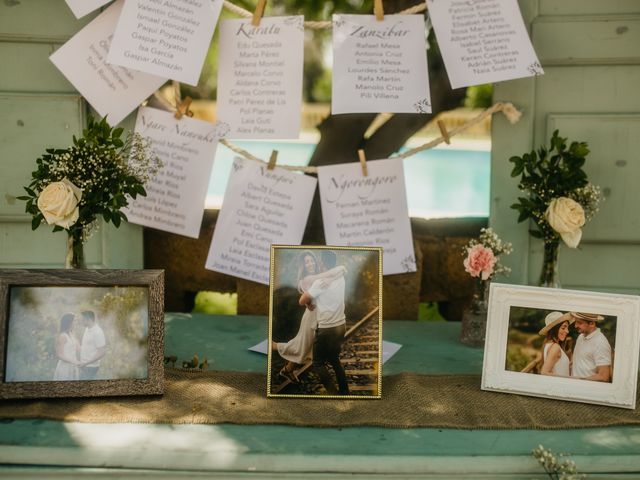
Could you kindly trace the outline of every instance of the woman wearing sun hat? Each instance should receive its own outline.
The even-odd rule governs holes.
[[[547,375],[569,377],[571,373],[571,364],[569,344],[570,344],[569,329],[570,324],[574,321],[570,314],[555,311],[548,314],[545,318],[545,327],[538,331],[540,335],[546,336],[543,346],[542,359],[543,357],[543,364],[540,374]]]

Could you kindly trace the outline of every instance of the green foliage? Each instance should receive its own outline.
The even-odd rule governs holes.
[[[226,293],[206,291],[202,291],[197,293],[195,300],[194,313],[218,314],[227,315],[237,315],[237,293]]]
[[[419,303],[418,321],[439,322],[446,321],[439,312],[438,308],[438,304],[435,302],[429,302],[427,303]]]
[[[467,108],[480,108],[484,109],[488,108],[492,105],[493,89],[493,84],[483,84],[485,85],[480,85],[468,87],[466,91],[466,95],[464,101],[464,106]]]
[[[585,142],[572,142],[569,146],[566,138],[560,137],[557,129],[553,134],[550,143],[550,147],[542,146],[536,151],[532,151],[521,156],[513,156],[509,160],[513,165],[511,176],[520,178],[518,187],[527,194],[518,198],[518,202],[510,206],[518,212],[518,223],[529,219],[533,220],[538,229],[529,231],[535,238],[542,238],[547,242],[557,241],[559,237],[558,233],[553,230],[545,218],[545,213],[550,203],[554,198],[563,197],[572,197],[575,191],[586,187],[588,183],[587,175],[583,169],[585,158],[589,151]]]
[[[73,145],[66,149],[47,149],[45,153],[36,160],[37,169],[32,172],[32,180],[28,187],[23,187],[27,195],[18,198],[26,202],[25,211],[32,215],[32,229],[36,229],[42,224],[44,217],[37,204],[38,197],[42,190],[52,183],[66,179],[82,190],[82,198],[78,204],[79,212],[79,219],[68,228],[54,226],[53,231],[67,230],[71,234],[79,236],[83,230],[96,222],[99,218],[118,227],[127,216],[120,210],[128,205],[130,197],[135,199],[138,195],[146,196],[144,185],[161,166],[160,159],[151,155],[150,142],[137,134],[130,134],[122,140],[123,128],[112,128],[107,122],[106,118],[99,121],[89,118],[87,127],[80,138],[73,137]]]

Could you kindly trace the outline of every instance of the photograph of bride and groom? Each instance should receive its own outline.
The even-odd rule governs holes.
[[[5,371],[5,382],[76,381],[131,379],[147,379],[148,331],[148,289],[143,287],[12,287],[10,295]]]
[[[380,397],[381,329],[381,251],[375,248],[273,247],[271,289],[269,373],[268,396],[341,396]]]

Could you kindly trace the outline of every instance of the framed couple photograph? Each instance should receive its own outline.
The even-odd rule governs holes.
[[[0,270],[0,398],[92,397],[97,396],[162,394],[164,387],[163,351],[164,345],[164,313],[163,309],[164,281],[163,271],[157,270]]]
[[[636,395],[640,341],[640,297],[627,295],[508,285],[492,283],[490,289],[488,317],[482,380],[482,389],[633,409],[636,405]]]
[[[269,334],[267,395],[272,397],[347,398],[376,399],[381,397],[382,333],[382,249],[374,247],[274,246],[271,251]]]

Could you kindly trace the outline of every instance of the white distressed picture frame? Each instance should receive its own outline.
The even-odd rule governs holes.
[[[490,290],[487,326],[481,389],[485,390],[519,394],[632,409],[636,408],[636,397],[638,366],[638,358],[640,350],[640,300],[638,296],[510,285],[491,283]],[[549,310],[586,312],[617,316],[613,377],[610,383],[517,372],[506,370],[506,358],[510,311],[511,307],[539,308]]]

